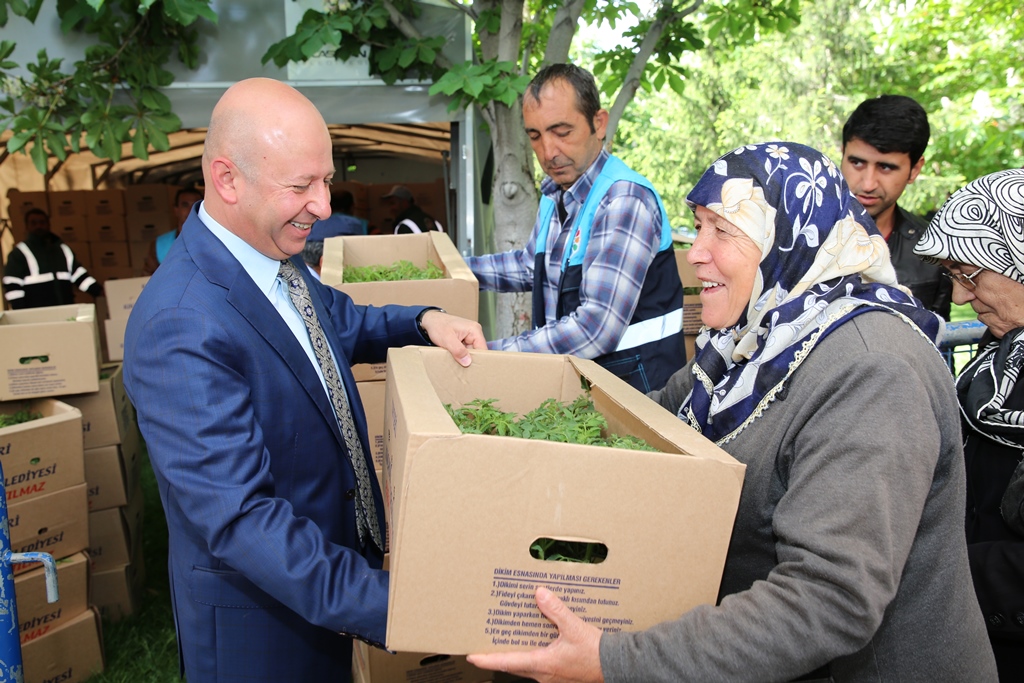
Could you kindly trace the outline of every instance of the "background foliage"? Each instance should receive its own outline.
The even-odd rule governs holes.
[[[842,124],[860,101],[886,93],[910,95],[919,101],[929,113],[932,135],[922,176],[905,192],[900,204],[921,215],[936,208],[950,192],[968,180],[1000,169],[1024,165],[1024,96],[1019,55],[1024,54],[1024,10],[1010,2],[983,3],[977,0],[935,0],[912,2],[821,0],[803,5],[800,24],[787,33],[771,33],[749,44],[720,47],[715,44],[682,62],[689,76],[680,92],[668,89],[640,93],[620,126],[615,152],[654,181],[678,225],[693,224],[683,199],[705,168],[719,155],[741,144],[770,138],[800,141],[839,159]]]

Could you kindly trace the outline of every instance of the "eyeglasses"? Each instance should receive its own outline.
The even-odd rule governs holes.
[[[943,271],[943,275],[952,281],[956,282],[969,291],[974,291],[977,286],[974,279],[977,275],[986,269],[982,267],[978,267],[975,271],[969,274],[965,274],[961,272],[956,272],[956,273],[946,270]]]

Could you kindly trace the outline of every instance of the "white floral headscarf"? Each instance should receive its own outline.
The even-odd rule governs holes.
[[[854,199],[835,164],[819,151],[796,143],[778,142],[744,146],[720,158],[704,175],[686,199],[691,207],[703,206],[735,224],[761,249],[761,260],[748,307],[735,326],[722,330],[703,330],[697,341],[698,352],[692,369],[697,381],[679,412],[681,418],[719,444],[727,442],[764,411],[812,348],[834,328],[859,312],[881,309],[898,315],[934,342],[939,332],[939,318],[919,306],[906,289],[897,285],[886,244],[862,206]]]

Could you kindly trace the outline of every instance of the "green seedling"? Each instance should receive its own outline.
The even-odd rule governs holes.
[[[539,538],[531,545],[530,552],[531,556],[537,559],[548,561],[575,562],[579,563],[598,564],[604,561],[607,557],[607,545],[600,543],[562,540],[550,538]]]
[[[457,409],[446,403],[445,408],[462,433],[508,436],[557,442],[652,451],[658,451],[638,437],[606,434],[608,425],[604,417],[596,410],[590,396],[583,394],[570,403],[547,399],[537,408],[521,417],[517,417],[515,413],[505,412],[495,406],[497,399],[473,399]]]
[[[436,279],[444,278],[444,271],[434,263],[428,262],[425,268],[420,268],[407,260],[400,260],[391,265],[348,266],[344,268],[343,277],[343,283],[350,283],[391,281]]]
[[[42,413],[30,411],[30,403],[24,403],[22,409],[12,414],[8,414],[0,413],[0,428],[8,427],[44,417]]]

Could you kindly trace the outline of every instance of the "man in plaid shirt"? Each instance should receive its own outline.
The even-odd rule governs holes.
[[[662,388],[672,374],[686,363],[681,321],[683,292],[674,256],[669,222],[660,197],[649,181],[603,149],[609,112],[602,109],[592,74],[574,65],[554,64],[540,71],[529,84],[523,103],[524,124],[539,162],[548,176],[541,184],[542,199],[531,236],[523,249],[466,259],[485,291],[533,292],[533,329],[517,336],[488,342],[491,349],[568,354],[594,360],[643,392]]]

